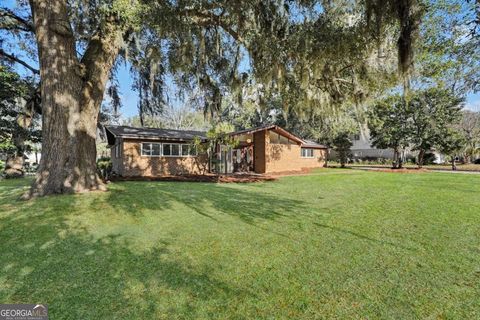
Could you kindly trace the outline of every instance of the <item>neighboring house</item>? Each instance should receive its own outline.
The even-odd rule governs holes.
[[[369,131],[367,127],[362,127],[359,134],[355,134],[352,140],[353,144],[351,148],[351,151],[353,159],[372,158],[380,158],[393,159],[393,150],[389,149],[378,149],[371,146],[372,140],[371,142]]]
[[[41,157],[41,151],[34,150],[25,153],[25,163],[27,163],[30,165],[38,165],[40,161]]]
[[[352,140],[353,144],[351,148],[351,154],[353,159],[360,159],[364,160],[366,158],[376,158],[393,159],[393,149],[378,149],[372,146],[369,132],[368,127],[364,126],[361,129],[359,134],[354,135]],[[435,155],[435,160],[432,162],[439,164],[446,162],[446,157],[440,153],[434,150],[430,151]],[[413,157],[417,157],[418,152],[407,149],[403,151],[402,156],[404,160]]]
[[[219,144],[210,154],[199,154],[193,144],[194,139],[198,138],[202,141],[207,142],[206,132],[195,131],[129,127],[125,126],[106,126],[107,141],[111,149],[113,171],[121,176],[152,176],[194,174],[202,174],[208,172],[218,172],[223,173],[242,172],[269,173],[291,171],[299,171],[305,168],[323,167],[326,163],[327,147],[302,139],[275,125],[261,127],[229,133],[238,141],[238,145],[233,148]]]

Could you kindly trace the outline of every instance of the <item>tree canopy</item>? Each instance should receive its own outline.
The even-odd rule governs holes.
[[[95,146],[96,126],[105,93],[109,95],[113,112],[121,105],[116,72],[120,64],[127,63],[135,77],[135,88],[139,95],[139,121],[144,124],[145,115],[161,113],[173,98],[186,101],[218,122],[227,101],[243,107],[246,88],[254,91],[260,108],[275,106],[285,123],[300,123],[319,118],[326,114],[335,115],[341,110],[359,108],[370,99],[378,98],[385,90],[401,83],[408,88],[415,73],[414,57],[429,63],[417,43],[436,32],[439,40],[432,40],[428,49],[443,41],[453,41],[446,29],[429,30],[422,27],[422,18],[436,20],[436,15],[426,15],[436,4],[425,0],[342,0],[330,1],[296,0],[221,0],[209,1],[127,0],[67,1],[53,0],[46,6],[44,1],[37,0],[20,1],[17,8],[0,8],[0,30],[2,36],[7,35],[0,51],[1,60],[19,64],[34,74],[39,74],[42,103],[43,155],[34,189],[39,194],[97,189],[102,186],[95,172]],[[468,37],[478,39],[476,26],[479,18],[469,21],[470,17],[459,20],[459,26],[466,26],[472,30]],[[458,58],[467,61],[473,46],[459,45]],[[438,49],[435,62],[441,69],[450,56]],[[478,4],[470,1],[465,11],[478,13]],[[473,81],[464,81],[460,87],[470,90],[476,87]],[[177,87],[172,96],[168,87]],[[56,146],[60,144],[65,147],[60,153]],[[461,38],[455,38],[454,43],[463,43]],[[24,55],[14,54],[19,48]],[[342,111],[340,117],[349,113]]]
[[[463,99],[458,97],[449,90],[437,88],[431,88],[412,92],[406,98],[397,94],[391,96],[371,107],[369,125],[374,147],[394,149],[397,159],[399,152],[406,147],[419,152],[417,164],[421,167],[426,152],[445,149],[445,141],[456,141],[453,137],[457,135],[455,127],[459,122],[463,105]]]
[[[211,116],[219,113],[223,99],[229,94],[237,104],[243,101],[242,89],[248,81],[256,85],[264,101],[277,95],[282,99],[283,108],[301,113],[302,109],[329,108],[346,100],[359,101],[390,81],[395,74],[394,62],[397,56],[392,50],[392,39],[406,38],[405,42],[413,42],[420,14],[416,1],[380,1],[183,1],[179,2],[110,0],[106,1],[69,1],[67,8],[70,21],[64,26],[72,29],[78,53],[84,66],[92,59],[101,36],[119,30],[120,54],[113,67],[107,92],[111,96],[115,106],[119,106],[118,85],[114,79],[116,67],[125,61],[130,63],[135,79],[135,88],[139,95],[140,118],[145,114],[159,113],[169,102],[167,77],[180,89],[174,94],[185,99]],[[34,30],[27,4],[21,1],[19,10],[1,9],[3,20],[0,27],[14,34],[17,41],[22,41],[31,58],[36,58],[36,49],[30,32]],[[409,69],[412,52],[408,49],[400,58],[402,72]],[[7,59],[21,61],[18,56],[4,51],[0,55]],[[405,18],[412,30],[406,31]],[[31,71],[38,72],[35,67],[30,66]]]

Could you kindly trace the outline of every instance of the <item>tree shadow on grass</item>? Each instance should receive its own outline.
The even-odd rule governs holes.
[[[58,196],[17,203],[17,208],[0,216],[0,301],[7,303],[44,303],[49,305],[49,311],[52,319],[107,319],[194,318],[201,316],[208,317],[222,312],[230,301],[252,296],[251,292],[214,278],[211,266],[193,265],[185,258],[181,259],[170,252],[168,241],[158,241],[151,250],[139,252],[131,249],[127,239],[114,234],[95,238],[80,226],[70,224],[71,216],[86,209],[77,207],[77,202],[82,196]],[[214,305],[210,315],[200,308],[202,304]]]
[[[19,190],[27,191],[30,186],[33,180],[31,179],[20,178],[18,179],[0,179],[0,205],[4,204],[8,204],[12,203],[12,199],[15,198],[14,201],[19,200]]]
[[[356,237],[357,238],[371,242],[381,245],[386,245],[411,251],[416,251],[418,250],[412,247],[409,247],[396,243],[384,240],[381,240],[364,235],[360,233],[336,227],[323,224],[316,222],[312,223],[320,228],[324,229],[328,229],[332,231],[341,233]]]
[[[262,220],[274,220],[279,218],[298,214],[308,207],[304,201],[269,194],[262,190],[262,184],[256,184],[255,187],[242,185],[242,188],[236,188],[226,184],[174,182],[125,182],[117,188],[115,192],[111,192],[107,201],[112,206],[133,215],[139,214],[143,209],[154,210],[170,210],[176,205],[182,205],[201,215],[212,219],[216,219],[223,214],[235,217],[246,223],[253,224]],[[172,214],[176,213],[172,209]]]

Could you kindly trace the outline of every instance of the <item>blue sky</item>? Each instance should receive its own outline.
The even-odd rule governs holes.
[[[132,88],[133,83],[133,79],[130,74],[128,66],[122,65],[118,70],[118,79],[120,87],[122,103],[122,107],[120,111],[123,117],[129,117],[133,116],[138,115],[138,110],[137,106],[138,98],[137,92],[135,92]]]
[[[475,93],[477,94],[472,94],[468,95],[467,99],[466,108],[476,111],[480,111],[480,93]]]
[[[123,117],[130,117],[138,114],[137,105],[138,100],[136,92],[132,89],[133,79],[130,74],[128,65],[122,64],[118,69],[118,79],[120,87],[122,103],[123,107],[120,111]],[[466,107],[475,110],[480,111],[480,92],[475,94],[470,94],[467,96]],[[11,8],[13,8],[17,5],[15,0],[2,0],[4,6]],[[18,66],[17,71],[23,74],[27,74],[28,70]],[[23,57],[25,61],[29,61],[32,65],[36,65],[36,63],[27,57]],[[15,48],[5,48],[6,51],[15,52]],[[12,43],[11,38],[5,42]],[[0,40],[3,35],[4,34],[0,33]]]

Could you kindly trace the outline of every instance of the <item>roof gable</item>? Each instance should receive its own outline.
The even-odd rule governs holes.
[[[298,144],[302,144],[305,142],[300,138],[298,137],[284,129],[276,125],[266,125],[268,126],[263,126],[255,128],[247,129],[234,132],[233,131],[230,135],[234,136],[239,135],[246,134],[250,134],[261,131],[268,131],[270,130],[275,132],[289,139],[298,143]]]

